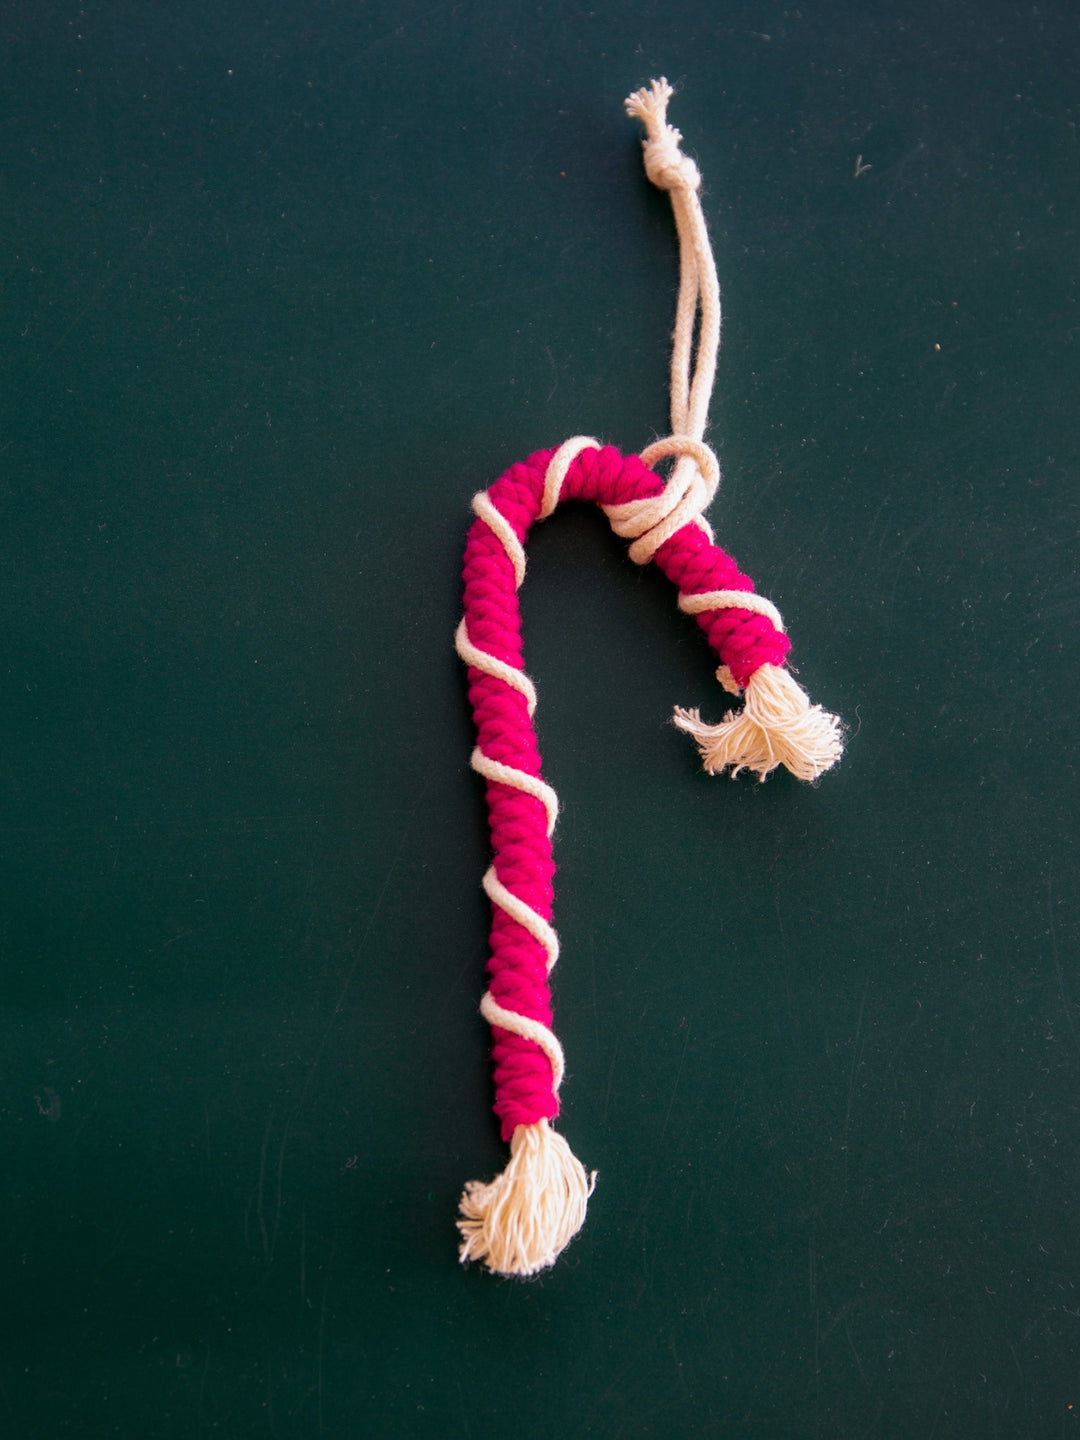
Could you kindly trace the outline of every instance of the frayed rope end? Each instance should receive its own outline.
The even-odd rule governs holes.
[[[491,1272],[506,1275],[530,1276],[551,1265],[581,1228],[596,1179],[595,1171],[590,1176],[572,1153],[566,1140],[543,1119],[533,1124],[518,1126],[511,1139],[511,1159],[505,1170],[490,1183],[472,1181],[467,1184],[460,1205],[461,1218],[456,1222],[462,1237],[459,1254],[462,1262],[483,1261]]]
[[[787,669],[765,663],[748,678],[743,709],[729,714],[717,725],[703,723],[698,710],[674,709],[675,724],[697,740],[705,768],[712,775],[730,767],[733,778],[744,768],[757,772],[762,780],[781,763],[799,779],[812,782],[838,761],[842,752],[842,727],[839,718],[812,703]],[[725,688],[732,689],[718,671]]]
[[[658,80],[654,79],[648,87],[644,87],[628,96],[624,104],[626,112],[631,118],[637,118],[648,126],[662,127],[666,122],[666,112],[668,101],[672,98],[674,91],[666,79],[662,77]]]

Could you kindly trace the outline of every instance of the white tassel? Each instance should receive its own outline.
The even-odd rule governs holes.
[[[717,726],[703,723],[698,710],[675,709],[675,724],[697,740],[705,768],[712,775],[730,767],[733,778],[744,768],[756,771],[762,780],[781,763],[798,778],[811,782],[839,760],[842,750],[842,731],[840,719],[812,703],[787,669],[765,663],[747,681],[743,710],[729,713]],[[718,671],[725,688],[732,688]]]
[[[528,1276],[552,1265],[581,1227],[585,1219],[587,1203],[595,1185],[595,1171],[590,1177],[571,1151],[565,1139],[543,1119],[535,1124],[517,1126],[511,1140],[511,1159],[505,1170],[490,1183],[472,1181],[467,1184],[460,1205],[460,1261],[481,1260],[495,1274]]]

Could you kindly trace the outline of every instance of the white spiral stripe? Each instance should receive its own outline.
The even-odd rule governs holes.
[[[784,633],[784,622],[778,609],[772,602],[753,592],[734,590],[719,590],[694,594],[680,594],[677,605],[684,613],[695,614],[727,608],[738,608],[760,614],[768,618],[779,632]]]
[[[506,1010],[495,1001],[490,992],[486,992],[481,1000],[480,1012],[489,1023],[534,1042],[548,1058],[552,1069],[552,1089],[557,1092],[561,1085],[565,1071],[565,1061],[563,1049],[551,1030],[539,1022],[512,1011]]]
[[[533,796],[543,804],[547,813],[547,832],[549,839],[554,829],[558,814],[558,800],[555,791],[541,779],[521,770],[496,761],[489,757],[477,746],[472,753],[470,762],[473,769],[486,778],[520,790]]]
[[[559,502],[561,491],[570,467],[574,460],[586,449],[600,449],[599,442],[592,437],[579,435],[571,438],[562,444],[553,455],[546,470],[541,504],[538,516],[540,520],[546,519],[553,513]]]
[[[526,569],[526,559],[523,547],[509,522],[496,507],[486,492],[480,492],[473,497],[472,508],[475,514],[486,523],[502,544],[514,570],[516,587],[520,588],[524,580]]]
[[[499,880],[493,866],[486,871],[482,881],[483,887],[490,900],[530,933],[547,952],[547,973],[551,972],[559,957],[559,942],[556,932],[548,922],[527,904],[507,889]]]
[[[455,647],[458,655],[466,664],[500,680],[523,695],[526,700],[528,713],[531,719],[536,707],[537,697],[534,684],[525,673],[475,646],[469,637],[466,621],[463,617],[455,634]]]

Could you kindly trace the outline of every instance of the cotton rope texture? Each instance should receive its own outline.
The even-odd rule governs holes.
[[[679,150],[681,135],[665,121],[671,89],[663,78],[628,98],[625,109],[645,124],[644,165],[652,183],[670,192],[680,246],[680,282],[671,370],[672,435],[631,456],[582,435],[515,465],[474,502],[464,561],[464,611],[455,646],[465,664],[478,739],[471,766],[485,778],[494,859],[482,882],[492,904],[490,983],[479,1008],[492,1027],[495,1105],[512,1159],[495,1181],[467,1183],[460,1206],[461,1260],[480,1260],[495,1274],[529,1276],[551,1265],[581,1227],[595,1181],[552,1126],[566,1061],[553,1030],[549,976],[559,956],[552,920],[554,866],[551,841],[558,809],[555,793],[544,781],[533,722],[537,690],[524,671],[518,591],[526,575],[525,540],[533,523],[550,515],[562,499],[598,503],[638,564],[653,560],[679,590],[679,608],[695,617],[721,663],[716,675],[727,690],[744,695],[744,708],[709,726],[695,710],[675,709],[675,723],[696,738],[708,772],[755,770],[762,779],[781,763],[802,779],[813,780],[840,757],[840,721],[811,702],[783,666],[790,644],[776,606],[753,593],[752,582],[716,544],[704,513],[719,484],[719,465],[704,439],[721,328],[719,286],[700,203],[698,167]],[[650,467],[671,455],[677,460],[667,481]]]

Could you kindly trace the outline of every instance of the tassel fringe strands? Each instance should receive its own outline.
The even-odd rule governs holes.
[[[675,723],[697,739],[707,771],[755,771],[763,778],[779,764],[809,781],[840,757],[840,722],[810,702],[783,665],[790,646],[779,614],[716,543],[703,513],[720,483],[717,460],[703,439],[719,341],[719,288],[697,192],[701,179],[665,116],[671,89],[663,79],[630,97],[626,109],[646,125],[645,164],[650,180],[670,191],[680,240],[681,276],[672,365],[672,434],[634,457],[581,435],[512,467],[490,489],[475,496],[464,561],[464,611],[455,646],[466,666],[478,741],[470,763],[485,780],[494,859],[482,883],[492,903],[490,982],[480,1010],[492,1027],[495,1105],[512,1158],[503,1173],[490,1183],[471,1181],[464,1190],[459,1221],[461,1261],[478,1260],[498,1274],[528,1276],[552,1264],[580,1228],[595,1181],[553,1127],[565,1065],[562,1048],[553,1031],[549,978],[560,953],[552,919],[554,865],[550,841],[559,809],[555,793],[544,781],[533,720],[537,691],[524,670],[518,594],[526,572],[525,541],[533,522],[549,517],[561,500],[588,500],[601,506],[616,534],[631,541],[628,554],[640,565],[653,561],[678,588],[680,608],[694,616],[721,664],[717,676],[726,689],[744,694],[743,708],[711,727],[693,710],[675,709]],[[676,462],[666,481],[650,467],[669,456]],[[699,312],[698,350],[691,364]]]

